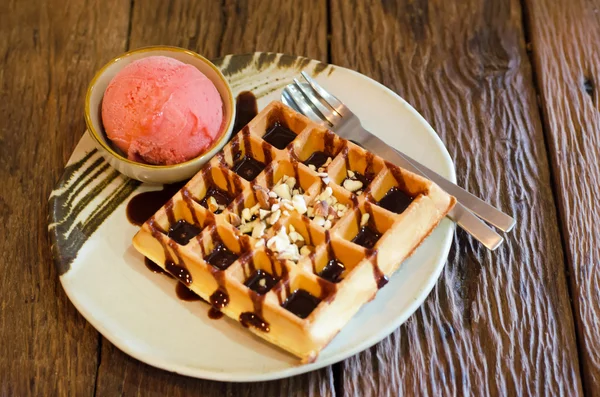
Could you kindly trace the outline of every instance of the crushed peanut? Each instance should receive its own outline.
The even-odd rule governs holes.
[[[347,213],[349,206],[339,202],[333,192],[332,187],[327,186],[307,208],[306,212],[306,216],[313,220],[315,224],[322,227],[327,230],[331,229],[336,221]]]
[[[291,261],[297,263],[303,255],[310,253],[315,248],[306,245],[304,237],[294,229],[291,224],[287,233],[285,227],[281,227],[274,236],[269,239],[266,244],[267,248],[277,254],[278,259]]]
[[[291,177],[284,175],[274,186],[270,191],[263,187],[256,185],[254,187],[258,203],[251,207],[247,207],[242,210],[239,217],[237,214],[230,214],[230,221],[232,225],[238,227],[241,233],[248,234],[255,238],[260,238],[264,236],[269,228],[273,226],[280,220],[282,216],[286,217],[290,215],[290,211],[295,211],[302,215],[307,212],[306,198],[301,187],[296,188],[297,180],[295,177]]]
[[[359,191],[363,187],[363,183],[361,181],[354,179],[352,179],[346,178],[343,183],[343,187],[347,190],[354,193],[355,192]]]
[[[363,213],[361,217],[360,225],[361,227],[366,225],[368,222],[370,216],[369,213]]]

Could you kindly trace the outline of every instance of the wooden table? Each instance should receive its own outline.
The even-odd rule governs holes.
[[[46,1],[2,0],[0,4],[0,219],[3,229],[0,241],[0,394],[10,396],[35,395],[196,395],[200,396],[243,395],[478,395],[600,395],[600,301],[599,297],[600,231],[600,118],[599,111],[600,43],[599,2],[578,0],[416,0],[356,1],[336,0],[170,1],[96,0]],[[64,294],[51,259],[46,229],[47,199],[84,128],[82,103],[86,86],[95,71],[111,58],[128,49],[153,44],[167,44],[186,47],[211,57],[261,50],[298,54],[355,69],[385,84],[409,101],[436,129],[455,161],[460,185],[517,217],[519,225],[497,252],[488,252],[463,232],[457,231],[444,273],[422,308],[394,333],[374,347],[332,367],[281,381],[249,384],[229,384],[192,379],[157,370],[125,355],[101,337],[78,313]]]

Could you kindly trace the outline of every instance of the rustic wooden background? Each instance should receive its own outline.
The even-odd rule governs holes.
[[[3,227],[0,242],[0,394],[8,396],[43,395],[105,396],[124,395],[188,396],[255,395],[371,396],[380,395],[600,395],[600,299],[599,295],[600,229],[600,118],[599,111],[600,61],[600,0],[306,0],[199,1],[125,0],[1,0],[0,5],[0,223]],[[100,336],[77,312],[64,294],[51,261],[46,231],[47,198],[85,127],[82,114],[84,90],[95,71],[109,59],[129,49],[152,44],[166,44],[186,47],[211,57],[262,50],[302,55],[358,70],[392,88],[417,108],[439,133],[456,162],[460,184],[518,218],[519,225],[499,250],[491,254],[458,230],[444,274],[422,308],[399,329],[376,346],[330,368],[284,380],[251,384],[230,384],[190,379],[154,369],[123,354]]]

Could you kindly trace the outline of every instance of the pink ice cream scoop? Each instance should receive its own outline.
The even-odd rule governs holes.
[[[221,134],[223,122],[223,105],[222,98],[212,82],[196,68],[169,57],[153,56],[135,61],[123,68],[110,82],[105,92],[102,103],[102,120],[108,138],[132,160],[158,165],[175,164],[184,162],[198,156],[208,149]]]

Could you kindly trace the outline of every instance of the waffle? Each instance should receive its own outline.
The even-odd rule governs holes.
[[[143,225],[132,241],[136,249],[166,270],[213,306],[260,337],[290,352],[305,362],[311,362],[363,305],[374,297],[377,291],[387,283],[389,277],[432,231],[455,203],[455,199],[430,181],[389,163],[314,123],[279,102],[271,102],[162,208]]]

